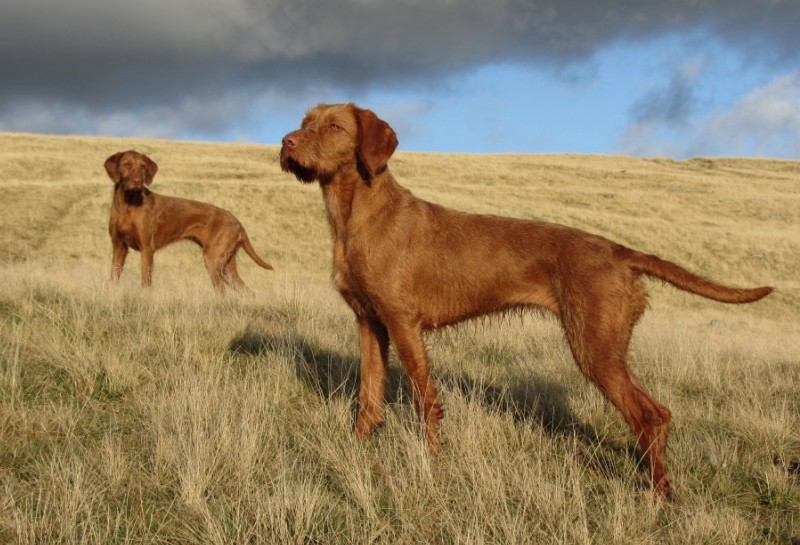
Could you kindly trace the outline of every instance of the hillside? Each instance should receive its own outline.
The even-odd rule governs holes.
[[[724,158],[683,161],[583,155],[464,155],[397,152],[389,164],[398,181],[425,199],[466,211],[554,221],[597,233],[733,285],[774,285],[778,290],[764,301],[744,306],[722,305],[650,282],[650,307],[632,339],[631,365],[648,389],[674,412],[669,461],[679,498],[673,505],[651,501],[630,435],[618,414],[577,373],[554,320],[534,314],[479,321],[428,336],[434,378],[441,387],[445,408],[443,454],[431,458],[419,439],[402,370],[393,355],[387,426],[367,442],[355,444],[349,437],[358,382],[358,347],[353,317],[330,282],[331,243],[319,190],[280,171],[276,146],[0,134],[0,543],[797,543],[800,536],[800,162]],[[152,191],[209,202],[232,211],[244,225],[255,248],[276,270],[264,271],[239,252],[239,271],[255,295],[216,298],[196,246],[183,242],[156,252],[152,291],[139,288],[139,253],[130,253],[119,287],[109,286],[111,247],[107,227],[112,188],[102,163],[114,152],[134,148],[147,154],[160,165]]]

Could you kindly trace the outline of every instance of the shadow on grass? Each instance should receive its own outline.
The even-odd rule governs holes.
[[[352,400],[357,399],[360,380],[360,358],[356,355],[344,355],[319,346],[296,333],[289,333],[278,335],[264,334],[248,329],[232,341],[229,346],[230,351],[251,355],[260,355],[268,352],[282,354],[292,363],[296,376],[316,394],[326,399],[339,398]],[[410,401],[410,390],[406,384],[402,369],[392,366],[389,370],[389,379],[387,385],[387,403],[402,403]]]
[[[438,376],[438,381],[447,389],[459,393],[467,399],[475,400],[489,410],[509,415],[520,425],[540,426],[546,434],[552,437],[576,437],[583,448],[574,453],[575,459],[582,465],[611,479],[626,479],[625,472],[619,467],[632,462],[641,470],[646,468],[642,452],[633,442],[629,441],[622,445],[598,435],[593,427],[579,421],[575,417],[568,402],[569,392],[560,382],[528,374],[523,378],[503,387],[490,386],[463,376],[448,375]],[[649,488],[647,479],[637,482],[637,488]],[[592,384],[586,383],[585,388],[593,388]]]
[[[483,383],[462,375],[445,374],[433,377],[442,390],[456,393],[469,400],[473,400],[490,410],[509,415],[520,425],[538,425],[551,437],[576,437],[584,447],[574,454],[575,460],[589,469],[611,479],[627,478],[617,467],[633,461],[641,470],[644,466],[642,453],[632,441],[622,446],[600,437],[592,427],[578,421],[569,406],[567,389],[559,382],[528,374],[524,379],[502,388]],[[344,355],[320,346],[296,333],[287,333],[278,335],[261,333],[248,329],[230,342],[229,351],[257,356],[267,353],[277,353],[286,357],[293,365],[296,376],[317,395],[329,400],[337,398],[352,401],[354,418],[359,385],[359,370],[360,358],[356,355]],[[402,368],[391,364],[389,371],[386,402],[392,404],[411,404],[411,390]],[[638,482],[639,489],[649,487],[645,479]],[[594,387],[587,383],[586,388]]]

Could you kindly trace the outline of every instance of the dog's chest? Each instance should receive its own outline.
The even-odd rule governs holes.
[[[140,252],[142,245],[141,237],[142,227],[140,224],[140,219],[131,214],[115,214],[111,222],[110,226],[112,237],[122,241],[128,247]]]
[[[141,251],[141,242],[137,230],[128,225],[127,227],[117,228],[117,235],[125,244],[127,246],[137,251]]]
[[[325,186],[323,190],[329,223],[333,237],[333,264],[332,279],[336,288],[357,316],[361,318],[375,318],[378,314],[375,303],[369,295],[369,265],[364,261],[365,251],[363,233],[355,226],[358,222],[353,211],[352,188]]]
[[[352,257],[341,240],[335,240],[334,245],[333,276],[333,281],[336,288],[358,317],[375,317],[377,313],[373,302],[364,288],[365,284],[364,279],[357,275],[351,261]]]

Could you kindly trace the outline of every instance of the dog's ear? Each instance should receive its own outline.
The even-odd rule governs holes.
[[[371,178],[385,169],[388,161],[398,145],[398,141],[395,132],[387,123],[376,116],[372,111],[366,110],[353,106],[354,114],[356,118],[358,127],[357,142],[357,155],[360,163],[367,175]]]
[[[105,169],[109,177],[115,184],[120,181],[119,168],[119,163],[120,159],[125,152],[119,152],[114,154],[107,158],[104,164]]]
[[[158,170],[158,165],[146,155],[143,154],[143,157],[146,163],[146,175],[144,183],[147,187],[152,183],[155,176]]]

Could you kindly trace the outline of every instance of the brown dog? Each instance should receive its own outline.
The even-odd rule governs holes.
[[[418,199],[395,181],[386,164],[398,144],[394,131],[370,111],[347,105],[318,105],[307,113],[300,128],[284,137],[280,156],[281,166],[303,182],[319,181],[333,238],[333,279],[337,288],[356,314],[360,333],[361,379],[355,436],[364,437],[382,423],[388,347],[391,340],[411,382],[416,408],[425,425],[427,439],[434,452],[439,449],[438,425],[443,413],[431,376],[422,332],[478,316],[526,307],[546,308],[560,319],[577,366],[621,412],[648,458],[653,486],[662,496],[669,497],[672,489],[665,468],[665,452],[671,416],[669,410],[650,397],[629,371],[626,359],[631,331],[646,307],[646,291],[640,275],[658,278],[684,290],[725,303],[747,303],[765,297],[773,288],[737,289],[720,285],[689,272],[673,263],[629,249],[599,236],[556,224],[458,212]]]
[[[216,206],[187,199],[157,195],[145,187],[150,185],[158,169],[157,164],[144,154],[130,150],[112,155],[104,162],[105,169],[115,185],[109,227],[113,245],[112,280],[117,281],[123,268],[129,247],[141,252],[141,282],[144,287],[151,286],[153,258],[155,251],[173,242],[183,239],[192,240],[202,247],[206,266],[217,293],[224,293],[226,283],[238,290],[247,288],[237,272],[236,253],[241,246],[260,267],[272,269],[271,265],[261,259],[255,252],[241,223],[229,212]]]

